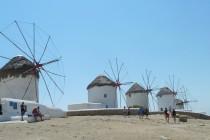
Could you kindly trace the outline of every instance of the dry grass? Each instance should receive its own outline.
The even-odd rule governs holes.
[[[138,117],[134,116],[128,118],[123,116],[95,116],[73,117],[58,119],[54,119],[42,122],[27,124],[29,123],[4,124],[0,124],[0,139],[3,140],[52,140],[101,140],[161,140],[165,140],[169,139],[174,140],[199,140],[197,139],[206,140],[210,140],[210,121],[190,119],[187,123],[179,123],[175,124],[172,122],[169,124],[166,123],[163,116],[158,115],[154,115],[150,116],[150,120],[144,119],[140,121]]]

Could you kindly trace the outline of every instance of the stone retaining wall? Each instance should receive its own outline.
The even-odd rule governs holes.
[[[128,110],[124,111],[124,109],[97,109],[95,110],[83,110],[73,111],[69,111],[67,112],[67,116],[89,116],[106,115],[123,115],[128,113],[125,112]],[[186,115],[193,118],[200,119],[210,120],[210,116],[203,114],[200,113],[186,112],[177,111],[177,114],[182,115]],[[133,115],[137,115],[138,113],[138,109],[130,109],[130,114]],[[150,115],[163,114],[163,112],[150,112]]]

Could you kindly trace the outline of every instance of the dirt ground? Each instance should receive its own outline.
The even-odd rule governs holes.
[[[163,116],[157,115],[152,115],[149,120],[147,119],[140,120],[137,116],[126,117],[122,116],[82,116],[72,117],[57,119],[47,120],[42,122],[32,123],[20,123],[0,124],[0,140],[64,140],[199,140],[210,140],[210,121],[203,120],[191,119],[186,123],[176,123],[175,125],[171,119],[169,124],[166,123]]]

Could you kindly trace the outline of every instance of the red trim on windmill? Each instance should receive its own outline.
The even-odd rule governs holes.
[[[10,43],[12,44],[11,47],[13,47],[26,56],[34,65],[34,67],[23,72],[22,74],[30,73],[35,75],[40,74],[46,88],[52,104],[54,105],[51,94],[51,92],[49,89],[48,85],[49,83],[45,80],[48,79],[49,79],[60,93],[64,94],[64,92],[60,87],[52,76],[52,75],[57,76],[64,78],[65,78],[65,76],[61,74],[58,74],[54,72],[49,71],[46,66],[52,64],[61,60],[61,58],[51,60],[46,62],[42,62],[42,58],[44,57],[47,50],[48,47],[49,49],[49,44],[47,44],[51,41],[52,43],[51,37],[47,34],[48,37],[44,46],[44,48],[45,49],[41,50],[41,54],[39,58],[38,58],[36,53],[37,49],[36,40],[36,33],[38,33],[37,29],[38,31],[39,29],[39,33],[44,31],[40,27],[36,26],[35,23],[24,23],[31,26],[33,33],[33,38],[32,36],[33,42],[31,45],[25,36],[24,32],[23,32],[21,27],[17,21],[16,20],[13,22],[8,26],[6,27],[8,28],[14,25],[18,30],[17,30],[19,34],[22,38],[27,48],[23,50],[22,46],[18,46],[20,45],[14,41],[6,34],[2,31],[0,31],[0,35],[4,38]],[[32,77],[28,84],[23,97],[21,98],[23,99],[28,91],[28,87],[30,86],[32,79]],[[11,60],[10,58],[2,56],[0,56],[2,58]],[[38,93],[36,88],[36,95],[38,98]],[[35,87],[37,87],[37,84],[35,79]],[[46,35],[46,32],[43,33]],[[45,72],[45,76],[44,74]]]
[[[111,74],[110,74],[105,71],[104,70],[105,74],[109,77],[109,79],[115,82],[115,86],[119,92],[120,100],[120,108],[121,106],[121,105],[122,100],[121,102],[122,98],[121,100],[122,96],[126,104],[127,107],[127,105],[124,94],[123,93],[123,88],[122,90],[121,86],[124,86],[132,84],[134,82],[122,82],[124,77],[121,77],[122,72],[124,67],[124,63],[121,63],[120,66],[118,60],[116,57],[115,63],[115,67],[114,67],[112,62],[109,59],[109,65],[111,70]]]

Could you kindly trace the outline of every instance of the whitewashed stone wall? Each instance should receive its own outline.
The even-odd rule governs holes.
[[[176,100],[175,102],[176,98],[174,95],[162,95],[164,96],[159,96],[157,97],[158,105],[159,110],[161,110],[161,107],[164,111],[165,108],[169,109],[172,108],[170,109],[175,109],[176,107]]]
[[[117,96],[116,87],[110,86],[96,86],[88,90],[88,102],[91,103],[101,103],[105,105],[107,109],[108,108],[116,108],[118,107],[117,102]]]
[[[146,93],[130,93],[130,95],[128,94],[126,95],[126,99],[127,105],[128,107],[132,107],[132,106],[136,105],[146,108],[148,108],[148,101],[149,103],[148,98],[148,94]]]
[[[1,79],[0,84],[0,98],[7,98],[22,99],[25,94],[25,95],[24,100],[37,101],[38,101],[39,97],[36,97],[39,96],[38,85],[39,83],[37,78],[33,75],[28,75],[25,77],[21,77],[21,76],[14,78],[15,77],[10,77],[3,79]],[[26,94],[25,93],[26,90],[31,78],[32,76],[32,79]],[[37,83],[36,85],[35,83],[35,79]],[[36,94],[36,89],[37,90],[37,96]]]

